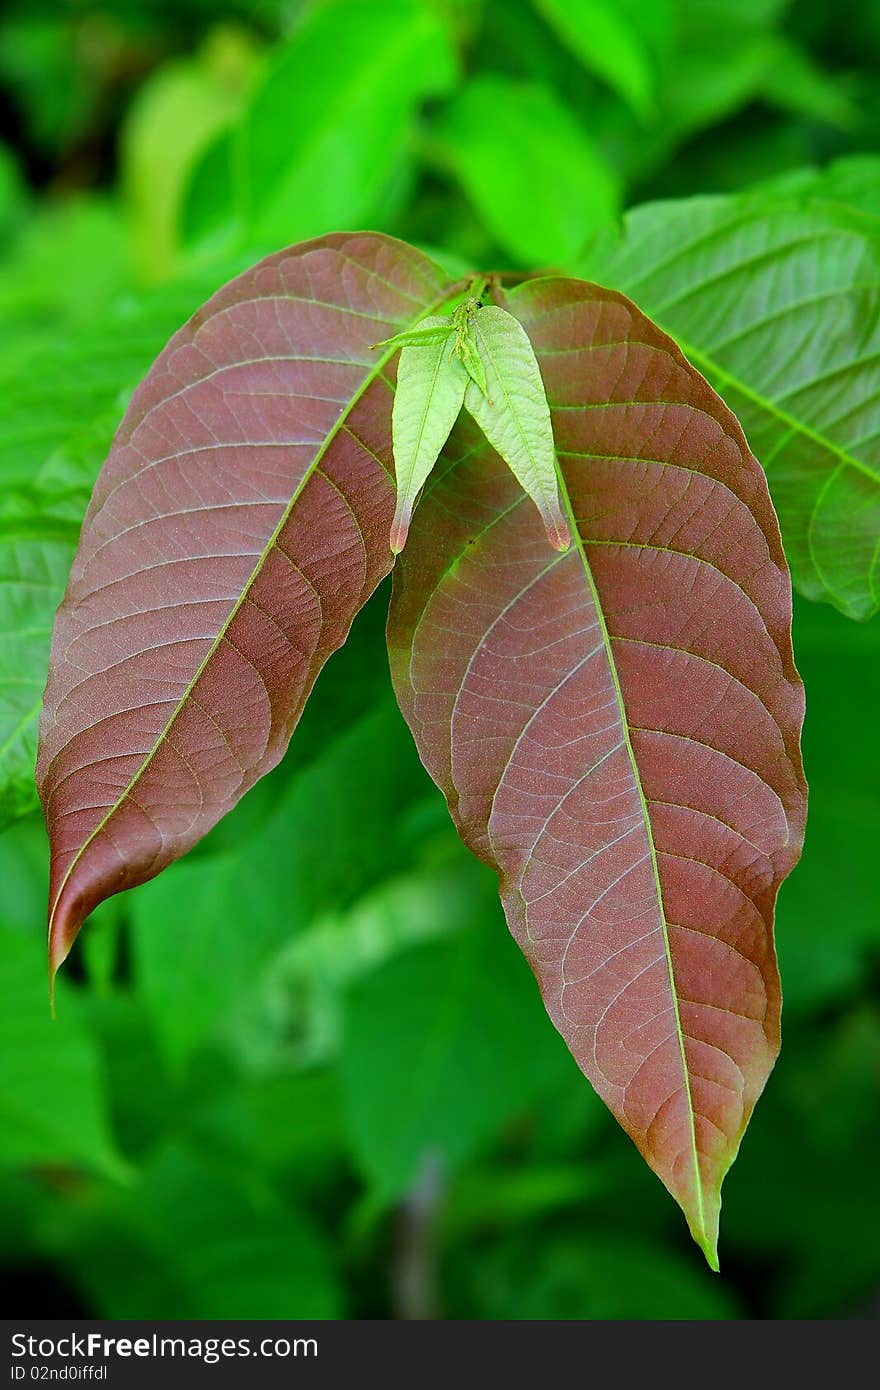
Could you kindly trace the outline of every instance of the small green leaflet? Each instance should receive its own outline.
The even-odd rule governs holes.
[[[470,378],[484,396],[487,392],[487,388],[485,367],[470,333],[469,326],[459,332],[454,349],[455,354],[461,362]]]
[[[570,545],[570,530],[560,503],[551,420],[538,364],[524,328],[514,317],[496,305],[482,306],[477,295],[471,295],[449,316],[431,316],[414,328],[376,345],[380,347],[399,346],[401,351],[392,418],[393,449],[397,479],[397,502],[389,544],[396,555],[405,545],[416,499],[443,448],[463,403],[539,510],[552,546],[562,552]]]
[[[465,395],[465,406],[539,510],[552,546],[562,552],[570,545],[570,527],[561,509],[551,418],[538,363],[526,332],[517,319],[497,306],[489,305],[475,311],[471,317],[471,327],[481,359],[486,369],[487,386],[485,394],[470,383]]]
[[[416,497],[432,469],[461,409],[468,380],[467,374],[455,352],[455,336],[450,318],[434,316],[424,319],[420,327],[425,331],[417,342],[403,346],[400,356],[392,417],[393,448],[397,481],[397,503],[391,530],[390,546],[395,555],[401,551],[406,541]]]
[[[379,342],[373,345],[373,350],[385,347],[421,346],[445,342],[453,330],[452,320],[447,316],[434,316],[426,319],[415,328],[406,330],[390,338]]]

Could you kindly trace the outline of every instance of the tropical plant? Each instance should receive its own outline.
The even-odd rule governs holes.
[[[877,1135],[876,736],[880,441],[876,26],[860,6],[712,1],[388,0],[235,3],[219,24],[187,0],[173,20],[150,0],[119,7],[38,20],[18,3],[0,23],[0,87],[16,121],[0,130],[0,308],[9,330],[0,357],[0,821],[0,980],[9,1003],[0,1038],[0,1199],[7,1263],[65,1280],[59,1304],[104,1316],[315,1316],[640,1317],[819,1316],[854,1306],[880,1276],[872,1165]],[[780,1048],[774,914],[786,996],[786,1045],[725,1196],[726,1277],[712,1281],[678,1246],[677,1215],[596,1100],[596,1092],[683,1209],[692,1234],[715,1269],[720,1189]],[[45,865],[37,786],[51,840],[50,966],[59,1019],[51,1024],[38,977]],[[443,1291],[413,1294],[404,1271],[411,1239]]]

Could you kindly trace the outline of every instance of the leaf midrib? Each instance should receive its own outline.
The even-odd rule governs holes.
[[[692,1162],[695,1182],[696,1201],[704,1252],[711,1266],[717,1269],[717,1257],[710,1246],[703,1197],[703,1183],[698,1154],[693,1099],[680,1015],[679,1003],[655,843],[648,804],[631,740],[629,721],[603,608],[595,583],[564,475],[556,457],[556,469],[560,494],[568,519],[573,542],[579,556],[590,591],[599,624],[607,662],[615,690],[624,745],[629,759],[634,783],[639,799],[645,831],[648,840],[668,974],[669,985],[687,1103]]]
[[[52,905],[48,931],[51,944],[56,912],[72,875],[88,849],[131,794],[148,770],[240,610],[288,521],[300,496],[337,436],[345,426],[352,411],[372,384],[379,377],[397,348],[389,347],[370,370],[333,425],[305,471],[282,515],[257,560],[239,595],[152,747],[136,772],[76,853],[63,878]],[[462,292],[467,282],[463,279],[453,283],[439,296],[412,319],[408,326],[413,327]],[[51,981],[60,961],[53,961],[50,976]]]
[[[748,400],[768,413],[794,433],[802,435],[835,456],[843,464],[852,467],[866,476],[876,485],[880,486],[880,475],[869,465],[815,429],[748,385],[714,359],[710,353],[696,348],[685,340],[670,326],[665,330],[673,336],[684,354],[739,392]],[[807,383],[804,390],[814,383]]]
[[[494,355],[489,337],[480,324],[477,315],[474,315],[473,322],[474,334],[479,337],[484,355],[491,364],[498,385],[502,392],[511,417],[514,419],[521,442],[530,461],[535,482],[540,483],[540,469],[519,413],[514,404],[503,374],[499,371],[495,354]]]

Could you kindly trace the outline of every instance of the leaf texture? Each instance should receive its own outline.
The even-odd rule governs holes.
[[[476,382],[469,385],[465,397],[465,406],[537,507],[552,547],[564,551],[570,543],[569,526],[561,511],[556,469],[553,430],[540,372],[531,343],[520,322],[497,305],[488,305],[474,312],[470,323],[486,376],[482,390]]]
[[[671,341],[622,296],[576,280],[529,281],[507,299],[535,345],[551,409],[567,509],[576,543],[562,556],[549,551],[537,515],[499,458],[469,424],[459,425],[429,483],[396,575],[388,639],[396,692],[424,760],[469,847],[498,871],[509,926],[533,966],[549,1012],[581,1067],[686,1213],[693,1235],[715,1267],[720,1185],[778,1051],[780,996],[771,925],[777,888],[799,854],[805,816],[805,787],[798,748],[804,694],[791,657],[791,585],[765,480],[734,418]]]
[[[397,502],[391,530],[391,547],[395,554],[403,548],[418,494],[435,463],[462,407],[467,383],[467,372],[454,354],[455,338],[450,319],[432,315],[425,323],[427,330],[435,328],[443,334],[437,339],[403,346],[398,363],[396,388],[392,413],[392,437],[397,489]]]
[[[880,229],[875,218],[822,200],[838,198],[846,179],[820,176],[802,198],[716,197],[650,204],[629,214],[621,246],[589,260],[589,273],[631,296],[677,340],[691,361],[709,377],[742,422],[751,445],[766,469],[796,584],[807,597],[829,601],[850,617],[867,618],[880,607]]]
[[[54,974],[87,914],[105,897],[150,878],[194,844],[283,753],[319,669],[347,634],[353,617],[393,563],[388,542],[394,495],[390,450],[392,385],[383,371],[395,349],[372,352],[375,341],[411,326],[446,302],[450,292],[442,272],[414,250],[383,236],[335,234],[274,255],[223,288],[175,335],[135,394],[95,488],[53,637],[51,669],[43,709],[37,779],[51,841],[50,962]]]

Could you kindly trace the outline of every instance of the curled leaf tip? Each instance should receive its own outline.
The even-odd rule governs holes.
[[[48,960],[48,991],[50,1014],[53,1021],[57,1019],[56,1000],[56,981],[59,970],[69,951],[69,946],[65,946],[50,934]]]

